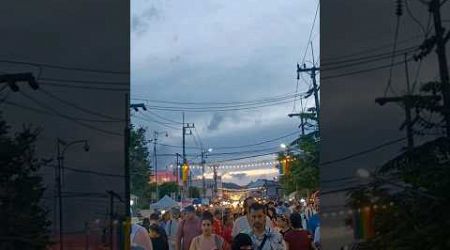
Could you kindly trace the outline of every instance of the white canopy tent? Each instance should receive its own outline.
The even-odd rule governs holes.
[[[179,207],[179,206],[178,202],[177,202],[170,197],[166,195],[163,198],[157,202],[150,205],[150,209],[153,210],[157,210],[155,209],[162,210],[168,210],[175,207]]]

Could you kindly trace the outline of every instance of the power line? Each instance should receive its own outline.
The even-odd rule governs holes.
[[[215,106],[221,105],[218,107],[235,107],[246,106],[256,104],[262,104],[274,102],[294,98],[305,94],[303,93],[288,93],[286,94],[270,97],[246,101],[241,101],[219,102],[181,102],[169,101],[153,99],[137,98],[132,98],[135,100],[143,100],[148,102],[159,103],[169,104],[182,105],[191,105],[195,106],[200,105],[200,106],[205,105],[212,105],[211,108],[219,108]]]
[[[122,134],[105,130],[88,124],[86,124],[69,116],[65,115],[61,113],[55,109],[46,105],[27,94],[23,93],[25,92],[20,92],[22,95],[31,100],[39,106],[43,107],[44,109],[51,110],[54,114],[58,116],[74,122],[75,123],[82,126],[105,134],[119,136],[123,136]]]
[[[52,78],[46,77],[48,78],[40,78],[37,80],[51,81],[56,82],[69,83],[88,84],[93,85],[91,84],[108,85],[118,85],[129,86],[130,82],[118,82],[104,81],[86,80],[80,80],[68,79]]]
[[[318,1],[316,9],[314,18],[312,24],[309,36],[306,47],[303,57],[302,62],[302,64],[304,64],[307,52],[311,41],[312,33],[314,29],[315,23],[317,18],[318,10],[319,12],[320,1]]]
[[[276,103],[270,104],[261,105],[244,107],[238,108],[224,108],[220,109],[206,108],[185,108],[179,107],[159,106],[150,106],[148,107],[156,110],[167,111],[179,112],[181,111],[190,112],[221,112],[232,111],[247,110],[258,109],[266,107],[271,107],[283,104],[291,103],[291,101],[281,101]]]
[[[156,113],[149,110],[146,111],[161,119],[175,124],[184,124],[181,122],[175,121],[164,117],[159,115]]]
[[[263,144],[272,142],[289,137],[293,135],[299,135],[299,132],[297,131],[290,133],[279,137],[263,141],[257,143],[244,145],[234,146],[215,147],[212,148],[217,149],[228,149],[243,148],[255,146],[261,145]]]
[[[349,76],[357,74],[365,73],[382,69],[388,68],[392,66],[404,65],[404,61],[400,61],[402,62],[398,62],[391,65],[392,64],[378,66],[360,70],[350,72],[346,73],[339,74],[321,77],[321,80],[326,80],[338,78],[342,77]],[[406,61],[408,62],[413,61],[414,59],[412,56],[411,58]]]
[[[105,118],[110,119],[111,119],[113,123],[114,121],[121,122],[126,120],[117,118],[107,115],[97,112],[91,110],[80,106],[79,105],[65,100],[59,97],[44,89],[40,88],[39,89],[39,90],[48,96],[56,100],[69,106],[82,111],[89,114]]]
[[[377,61],[390,58],[392,57],[392,52],[383,52],[385,53],[380,53],[375,55],[350,59],[340,60],[328,63],[322,63],[321,65],[324,71],[325,70],[330,70],[348,67],[350,66]],[[405,52],[411,52],[419,49],[419,46],[409,46],[411,47],[404,48],[397,50],[394,56],[400,56],[404,55]],[[338,66],[327,68],[327,67],[331,66],[335,66],[333,65],[338,65]],[[346,63],[350,63],[351,64],[346,64]],[[339,65],[342,64],[344,65]]]
[[[128,92],[131,90],[128,88],[110,88],[104,87],[86,86],[70,85],[58,83],[47,82],[43,83],[44,87],[45,85],[63,88],[71,88],[89,90],[110,91]]]
[[[263,154],[253,155],[244,157],[234,158],[222,160],[212,162],[211,164],[218,163],[233,161],[235,161],[245,159],[254,158],[263,156],[272,155],[278,153],[279,151],[275,152],[267,153]]]
[[[397,10],[396,26],[394,36],[394,43],[392,53],[391,61],[391,65],[389,71],[389,76],[387,85],[384,92],[384,96],[386,97],[389,87],[393,92],[393,90],[391,86],[392,80],[392,72],[394,64],[394,61],[397,43],[399,32],[400,23],[401,13],[401,0],[397,0],[398,7]]]
[[[175,130],[179,130],[179,128],[173,127],[169,125],[168,125],[165,123],[160,122],[155,120],[149,119],[143,116],[134,115],[133,117],[134,117],[143,121],[145,121],[157,124],[162,126],[168,128]],[[142,115],[141,113],[140,115]]]
[[[370,153],[380,149],[384,147],[392,145],[403,141],[407,139],[406,137],[404,137],[390,141],[384,143],[368,149],[355,153],[336,159],[320,163],[320,166],[330,165],[331,164],[348,160],[349,159],[353,158]]]
[[[32,107],[5,100],[4,103],[8,105],[18,107],[27,110],[32,111],[36,113],[52,116],[57,117],[61,117],[60,115],[56,114],[53,113],[46,110],[39,109]],[[99,120],[82,118],[67,116],[74,120],[81,121],[91,122],[104,123],[108,123],[112,121]]]
[[[28,65],[38,67],[43,67],[73,71],[79,71],[96,73],[117,74],[129,75],[131,73],[129,72],[118,71],[106,70],[97,69],[78,67],[64,66],[60,65],[50,64],[40,63],[15,60],[0,60],[0,62],[14,64]]]

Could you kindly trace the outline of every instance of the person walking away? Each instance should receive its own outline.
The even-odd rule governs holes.
[[[247,232],[251,230],[250,215],[249,211],[249,207],[256,202],[255,198],[251,197],[249,197],[244,200],[244,205],[243,203],[244,209],[244,215],[236,219],[234,223],[232,233],[232,237],[234,237],[238,234],[242,232]],[[273,228],[270,218],[266,215],[266,227]]]
[[[266,221],[267,217],[264,205],[258,203],[254,203],[250,206],[249,211],[251,220],[252,228],[249,235],[252,240],[253,245],[253,249],[258,250],[285,250],[286,246],[283,238],[280,233],[276,231],[272,228],[266,226]]]
[[[176,250],[189,250],[192,239],[202,233],[201,228],[201,222],[199,218],[195,214],[195,208],[191,205],[184,209],[185,214],[184,218],[180,223],[177,231],[176,244]]]
[[[231,249],[232,250],[253,250],[253,245],[252,240],[248,234],[243,233],[239,233],[235,238],[234,236],[233,243]]]
[[[226,241],[222,237],[218,235],[213,233],[213,223],[214,219],[212,214],[207,211],[203,213],[201,221],[202,234],[194,238],[191,243],[189,250],[229,250],[229,247]]]
[[[131,240],[131,248],[137,250],[153,250],[152,243],[149,235],[147,231],[144,227],[141,226],[136,224],[132,224],[131,229],[130,242]]]
[[[168,239],[167,241],[166,235],[163,228],[161,226],[154,224],[153,223],[150,227],[149,233],[152,243],[153,249],[158,250],[169,250]]]
[[[177,232],[179,223],[179,217],[180,213],[178,209],[174,208],[168,212],[170,217],[165,226],[165,231],[168,239],[169,249],[170,250],[175,250]]]
[[[286,241],[287,250],[309,250],[314,249],[313,247],[312,238],[311,234],[306,230],[303,229],[302,224],[302,218],[300,214],[298,213],[293,213],[290,217],[290,222],[292,230],[289,231],[285,233],[284,237],[285,243]]]

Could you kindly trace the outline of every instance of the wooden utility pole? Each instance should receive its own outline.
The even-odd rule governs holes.
[[[315,66],[308,68],[307,69],[305,64],[303,64],[303,68],[302,69],[298,63],[297,65],[297,78],[299,78],[299,74],[303,72],[309,72],[313,83],[313,89],[312,89],[314,96],[315,102],[315,106],[317,117],[317,124],[319,128],[319,132],[320,130],[320,124],[319,120],[320,116],[320,110],[319,91],[318,86],[316,80],[316,72],[320,70],[320,68]]]

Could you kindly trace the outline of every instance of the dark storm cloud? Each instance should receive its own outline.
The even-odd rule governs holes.
[[[225,117],[222,115],[218,113],[215,113],[212,118],[208,125],[207,129],[210,131],[212,131],[217,130],[224,119]]]
[[[241,107],[237,102],[266,99],[275,96],[294,92],[296,85],[295,66],[307,41],[316,6],[306,1],[299,2],[285,1],[281,2],[267,1],[254,2],[250,0],[224,3],[214,0],[206,1],[172,1],[163,3],[155,1],[134,1],[132,13],[140,15],[146,9],[153,5],[163,12],[163,17],[153,21],[146,31],[138,36],[132,35],[132,97],[175,102],[230,102],[236,107]],[[292,111],[293,102],[252,110],[245,110],[222,112],[185,112],[185,122],[194,123],[205,148],[213,147],[215,153],[228,152],[219,148],[225,146],[235,146],[259,142],[297,130],[298,120],[288,118],[287,114]],[[134,122],[148,126],[150,130],[169,130],[170,137],[165,139],[165,143],[181,147],[181,133],[179,124],[170,124],[170,127],[158,123],[133,119]],[[172,112],[157,110],[151,112],[181,123],[181,111]],[[159,146],[158,150],[162,153],[181,152],[180,148]],[[279,148],[279,140],[275,142],[248,149]],[[313,34],[316,38],[313,42],[316,52],[318,48],[318,21]],[[189,147],[197,147],[193,137],[187,135],[186,142]],[[161,159],[161,165],[173,161],[173,156],[168,159]],[[148,105],[163,106],[168,103],[148,102]],[[300,92],[307,88],[303,82],[300,86]],[[199,153],[197,149],[187,149],[193,154]],[[208,161],[218,160],[218,157],[209,157]],[[230,159],[241,155],[228,155]],[[196,105],[196,107],[203,107],[212,105]],[[152,119],[162,120],[153,115]],[[193,157],[192,161],[199,161]],[[214,106],[227,106],[223,104]]]

